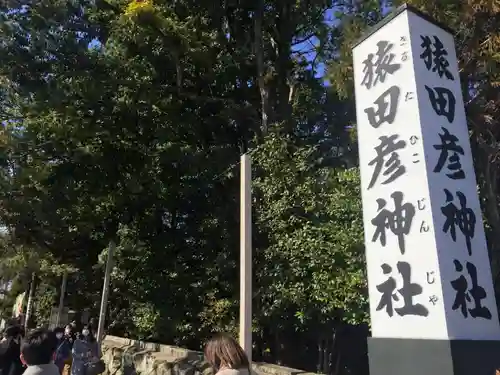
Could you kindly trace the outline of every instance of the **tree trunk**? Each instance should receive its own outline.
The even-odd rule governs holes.
[[[62,277],[62,279],[60,291],[60,296],[56,320],[56,327],[59,327],[61,324],[61,319],[64,309],[64,301],[66,290],[68,274],[69,273],[65,271]],[[67,323],[69,322],[65,322],[65,324]]]
[[[267,71],[264,59],[263,21],[264,17],[264,0],[259,0],[255,14],[255,35],[254,44],[257,66],[257,78],[261,101],[261,135],[264,136],[268,133],[268,127],[270,115],[269,98],[269,89],[266,81]]]
[[[37,273],[33,272],[32,275],[29,292],[26,310],[25,323],[24,321],[25,328],[25,332],[27,332],[29,327],[30,321],[32,315],[35,286],[36,274]]]
[[[295,24],[293,20],[293,13],[291,9],[291,5],[289,1],[284,1],[281,5],[277,22],[277,45],[276,68],[276,82],[278,106],[277,113],[277,121],[283,122],[284,132],[289,133],[294,131],[291,119],[292,114],[291,95],[291,79],[290,75],[292,68],[290,61],[292,40],[295,29]]]

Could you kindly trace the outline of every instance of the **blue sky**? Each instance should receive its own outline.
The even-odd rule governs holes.
[[[309,62],[312,62],[316,56],[316,54],[313,49],[319,45],[319,40],[314,37],[293,47],[293,52],[298,52],[311,51],[304,55]],[[338,23],[338,19],[335,18],[334,11],[333,9],[328,9],[325,13],[324,22],[330,26],[334,26]],[[318,64],[316,67],[316,77],[320,78],[325,75],[325,64]],[[324,83],[327,84],[327,82]]]
[[[295,46],[293,50],[295,52],[299,52],[308,51],[318,46],[319,42],[317,38],[311,38],[311,39]],[[330,9],[325,12],[324,22],[331,27],[338,26],[339,22],[339,19],[335,17],[336,9]],[[316,67],[316,77],[320,78],[325,76],[325,64],[318,64]],[[382,5],[381,12],[384,17],[392,10],[392,6],[389,6],[385,0]],[[308,61],[313,61],[316,55],[316,54],[312,51],[304,55]],[[328,85],[328,83],[325,79],[325,84]]]

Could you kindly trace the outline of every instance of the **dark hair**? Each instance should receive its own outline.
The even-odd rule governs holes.
[[[91,343],[92,342],[96,341],[96,339],[93,332],[92,328],[89,324],[85,324],[82,329],[82,332],[84,329],[88,329],[89,332],[88,339]],[[81,339],[85,339],[85,335],[84,337],[82,333],[81,338]]]
[[[250,366],[249,361],[245,353],[239,344],[230,336],[226,334],[217,334],[205,345],[204,354],[207,361],[216,372],[225,367],[233,369],[248,369],[250,372]]]
[[[63,333],[64,335],[65,329],[61,327],[57,327],[53,330],[54,334]]]
[[[80,325],[76,322],[74,321],[67,325],[71,328],[73,334],[78,335],[78,332],[80,332]]]
[[[21,353],[25,361],[28,366],[48,364],[52,361],[54,352],[56,351],[57,341],[54,333],[46,329],[41,328],[29,332],[22,344],[21,349]]]
[[[6,328],[4,333],[6,338],[14,338],[20,335],[21,335],[21,327],[16,325],[14,325]]]
[[[12,326],[8,326],[5,330],[3,334],[4,337],[6,341],[6,347],[10,347],[14,342],[17,347],[20,343],[20,339],[22,339],[21,334],[21,329],[18,325],[14,325]]]

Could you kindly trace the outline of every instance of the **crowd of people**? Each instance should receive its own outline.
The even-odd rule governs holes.
[[[104,370],[100,355],[98,344],[91,326],[87,324],[79,331],[74,323],[62,328],[57,328],[52,331],[48,330],[38,329],[31,332],[25,337],[23,328],[18,325],[10,326],[5,329],[3,338],[0,344],[0,375],[34,375],[29,370],[30,362],[25,359],[30,357],[25,355],[24,350],[31,351],[30,347],[42,339],[44,348],[51,351],[50,363],[57,369],[57,374],[48,373],[45,375],[97,375]]]
[[[91,326],[86,324],[81,330],[76,329],[76,325],[72,324],[62,328],[57,328],[52,331],[42,328],[36,329],[25,335],[21,326],[17,325],[8,327],[4,333],[4,337],[0,343],[0,375],[98,375],[105,371],[104,363],[101,359],[100,349]],[[207,361],[213,369],[216,375],[251,375],[251,370],[249,360],[240,345],[230,335],[218,334],[207,343],[204,352]]]

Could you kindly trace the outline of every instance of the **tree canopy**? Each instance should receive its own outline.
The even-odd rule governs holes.
[[[0,246],[2,276],[26,287],[32,271],[38,274],[37,318],[43,321],[49,308],[56,304],[61,272],[69,272],[67,306],[97,310],[102,286],[102,266],[110,240],[117,244],[108,315],[109,330],[116,334],[198,348],[213,330],[236,331],[238,304],[239,208],[239,156],[248,151],[253,160],[254,330],[256,358],[314,370],[342,373],[362,373],[364,346],[357,348],[360,358],[351,356],[353,326],[362,327],[367,323],[367,301],[352,77],[351,42],[397,3],[376,1],[316,0],[232,0],[228,1],[156,0],[52,0],[22,1],[10,0],[0,3],[0,119],[4,127],[0,139],[0,218],[5,229]],[[477,172],[496,280],[500,274],[498,250],[500,230],[498,156],[499,9],[489,1],[414,1],[409,2],[454,28]],[[316,359],[318,348],[333,355]]]

